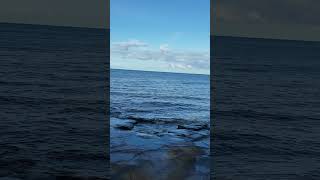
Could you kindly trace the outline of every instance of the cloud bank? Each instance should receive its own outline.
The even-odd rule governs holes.
[[[148,43],[138,40],[129,40],[124,42],[118,42],[112,43],[111,48],[111,56],[118,57],[121,59],[124,59],[133,61],[137,60],[144,61],[150,61],[159,62],[167,64],[167,67],[171,69],[189,70],[194,69],[205,70],[209,71],[210,67],[210,55],[209,50],[198,51],[194,50],[183,50],[171,49],[168,44],[160,44],[158,49],[152,48]]]

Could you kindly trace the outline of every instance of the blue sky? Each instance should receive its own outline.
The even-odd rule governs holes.
[[[210,58],[209,50],[210,50],[210,0],[111,0],[110,24],[111,36],[111,68],[157,71],[209,74]]]

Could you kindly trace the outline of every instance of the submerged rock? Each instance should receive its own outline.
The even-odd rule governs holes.
[[[128,180],[149,180],[153,179],[158,180],[165,180],[163,179],[172,180],[187,179],[192,180],[188,177],[192,176],[194,180],[203,179],[209,180],[210,168],[210,164],[204,164],[200,158],[207,153],[203,148],[191,144],[187,145],[181,144],[172,144],[161,147],[158,149],[149,150],[145,150],[138,154],[143,154],[143,156],[137,156],[141,158],[136,158],[134,162],[130,161],[126,162],[122,161],[121,163],[111,163],[111,179]],[[203,165],[201,171],[199,171],[199,165]]]
[[[114,126],[115,128],[123,130],[132,130],[134,127],[134,123],[135,125],[136,121],[130,120],[119,120],[121,121],[117,121]]]
[[[208,129],[208,125],[206,124],[190,124],[188,125],[179,125],[178,124],[177,129],[185,129],[190,130],[197,131],[205,129]]]
[[[147,161],[148,162],[144,162],[137,164],[139,165],[121,164],[111,164],[111,179],[124,180],[148,180],[152,179],[154,173],[151,171],[152,167],[153,164]]]
[[[148,118],[138,117],[133,116],[129,116],[125,118],[127,118],[127,119],[136,121],[138,123],[155,124],[157,123],[157,119]]]

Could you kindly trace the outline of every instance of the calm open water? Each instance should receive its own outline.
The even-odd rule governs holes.
[[[212,167],[211,176],[217,179],[320,179],[320,58],[320,43],[313,42],[291,41],[222,37],[211,37],[212,49],[211,47],[213,81],[212,96],[213,101],[211,150],[212,156]]]
[[[160,119],[164,118],[170,120],[170,119],[174,120],[179,119],[187,121],[201,121],[209,123],[210,119],[209,115],[210,105],[209,75],[184,74],[180,73],[150,72],[144,71],[122,70],[113,69],[111,72],[111,116],[118,117],[120,116],[124,118],[130,116],[136,116],[140,118],[153,119]]]
[[[108,171],[108,121],[106,116],[107,108],[105,94],[107,90],[108,48],[109,36],[106,30],[78,28],[73,28],[11,24],[0,24],[0,164],[0,178],[4,177],[20,179],[69,179],[73,178],[84,179],[107,179]]]
[[[0,24],[0,153],[0,177],[23,179],[51,179],[60,178],[107,179],[108,175],[108,122],[106,115],[108,104],[105,99],[107,70],[108,66],[108,33],[103,30],[10,24]],[[219,37],[213,40],[212,57],[213,79],[212,88],[213,102],[211,137],[212,170],[211,177],[218,179],[319,179],[320,125],[319,102],[320,76],[320,43]],[[153,111],[153,116],[170,118],[178,116],[177,120],[208,121],[208,114],[199,112],[208,108],[202,92],[193,94],[188,91],[177,94],[164,90],[156,93],[166,98],[166,100],[156,99],[160,111]],[[150,120],[148,111],[156,108],[148,102],[149,97],[142,93],[138,103],[133,101],[128,105],[122,97],[123,90],[118,89],[118,102],[111,111],[119,110],[126,116],[133,112],[140,117]],[[180,111],[164,111],[160,108],[165,107]],[[176,87],[173,82],[168,84],[179,92],[180,87]],[[196,85],[186,83],[182,86],[191,88]],[[187,116],[181,113],[188,109],[192,110]],[[185,94],[193,99],[186,99]],[[131,78],[139,78],[138,74]],[[133,94],[127,93],[126,98]],[[179,99],[178,104],[174,99]],[[143,85],[136,83],[138,87]],[[186,104],[190,105],[187,109]]]

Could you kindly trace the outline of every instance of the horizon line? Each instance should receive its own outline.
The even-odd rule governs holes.
[[[196,75],[201,75],[210,76],[210,74],[196,73],[179,72],[164,71],[148,70],[131,69],[118,68],[110,68],[110,70],[121,70],[132,71],[136,71],[149,72],[162,73],[166,73],[181,74]]]
[[[75,26],[59,25],[43,24],[39,24],[25,23],[9,22],[0,22],[0,24],[6,24],[19,25],[23,25],[38,26],[45,26],[54,27],[69,28],[80,28],[89,29],[104,30],[110,30],[110,27],[95,27],[79,26]]]
[[[272,40],[276,40],[287,41],[306,42],[316,43],[320,43],[320,40],[313,40],[297,39],[279,38],[262,37],[244,36],[238,35],[240,36],[230,35],[225,35],[221,34],[219,35],[215,35],[210,33],[210,37],[222,37],[241,38],[255,39]],[[31,25],[38,26],[45,26],[54,27],[73,28],[79,28],[88,29],[105,30],[109,30],[109,32],[111,28],[109,27],[96,27],[78,26],[74,26],[60,25],[42,24],[23,23],[17,22],[0,22],[0,24],[4,24],[21,25],[28,25],[33,26]]]
[[[242,35],[237,36],[233,35],[216,35],[210,34],[210,37],[222,37],[239,38],[255,39],[264,40],[270,40],[287,41],[303,42],[320,43],[320,40],[311,40],[299,39],[295,39],[281,38],[277,38],[261,37],[245,36],[240,36]]]

